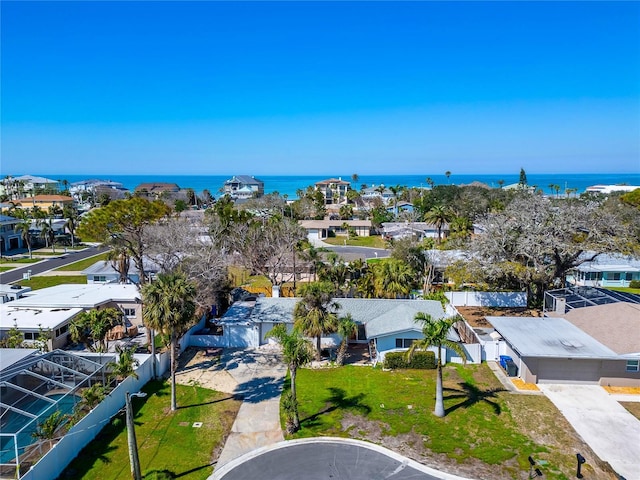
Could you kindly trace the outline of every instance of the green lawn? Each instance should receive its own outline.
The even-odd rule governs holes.
[[[0,266],[0,272],[5,272],[11,270],[12,270],[16,267],[8,266]]]
[[[298,390],[302,428],[293,438],[324,436],[351,437],[378,443],[424,463],[431,465],[436,457],[441,465],[450,466],[452,470],[461,470],[464,476],[486,478],[520,478],[521,473],[528,470],[528,455],[550,462],[544,468],[546,478],[559,479],[568,478],[575,465],[575,449],[586,448],[554,406],[543,396],[513,395],[505,392],[486,365],[461,367],[447,367],[445,371],[445,407],[448,415],[443,419],[434,417],[435,371],[406,370],[385,372],[380,369],[349,366],[337,369],[304,369],[299,372]]]
[[[636,288],[624,287],[604,287],[607,289],[615,291],[630,293],[635,294],[640,294],[640,289]]]
[[[3,263],[13,263],[22,264],[35,263],[41,261],[41,259],[35,258],[32,259],[27,257],[25,258],[19,258],[15,259],[10,257],[3,257],[2,260]]]
[[[87,268],[97,262],[102,261],[107,259],[108,252],[107,252],[73,263],[64,266],[55,270],[62,271],[81,271]]]
[[[34,290],[50,287],[62,284],[87,284],[87,277],[82,275],[73,275],[71,276],[67,275],[65,276],[32,276],[30,280],[20,280],[18,283],[23,286],[27,286]]]
[[[349,240],[346,236],[330,237],[322,241],[332,245],[345,245],[345,239],[347,246],[357,246],[379,248],[388,248],[387,242],[384,241],[381,236],[377,235],[366,237],[356,237]]]
[[[170,384],[161,382],[151,382],[142,389],[150,395],[143,399],[133,399],[136,430],[141,468],[143,476],[153,471],[169,470],[175,477],[187,480],[204,480],[213,472],[213,463],[219,454],[239,408],[241,402],[233,399],[227,394],[197,387],[177,386],[178,409],[174,414],[169,411],[170,395]],[[118,418],[102,430],[95,440],[85,447],[58,479],[76,479],[127,480],[131,479],[125,423],[123,418]],[[193,422],[203,422],[202,428],[192,428]]]

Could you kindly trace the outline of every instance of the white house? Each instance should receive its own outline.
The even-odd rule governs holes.
[[[350,341],[369,344],[371,357],[381,362],[388,351],[405,351],[415,339],[423,338],[420,325],[413,320],[418,312],[426,313],[437,319],[444,318],[446,314],[440,302],[430,300],[335,298],[340,307],[337,312],[339,316],[350,314],[358,326],[357,335]],[[216,322],[216,327],[205,333],[209,338],[199,338],[197,345],[202,346],[231,347],[256,347],[269,342],[268,335],[275,325],[284,324],[291,329],[293,325],[293,311],[300,298],[283,298],[259,297],[254,300],[245,300],[234,303],[224,316]],[[322,338],[323,348],[334,348],[342,341],[336,333]],[[459,341],[457,333],[451,329],[450,340]],[[447,356],[450,360],[453,354],[447,351]]]
[[[35,340],[32,333],[39,331],[41,325],[44,330],[51,330],[53,334],[53,348],[63,347],[67,340],[67,325],[79,312],[103,308],[115,308],[121,311],[127,322],[137,327],[142,326],[142,306],[139,292],[135,285],[111,284],[65,284],[33,291],[26,292],[19,298],[9,303],[0,305],[3,309],[0,321],[0,329],[3,335],[16,325],[26,340]]]

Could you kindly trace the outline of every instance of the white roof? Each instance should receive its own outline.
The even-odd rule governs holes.
[[[620,358],[618,354],[563,318],[541,317],[485,317],[521,357],[579,358],[592,359],[609,359]]]
[[[90,308],[111,302],[138,302],[142,297],[135,285],[123,284],[65,284],[33,291],[26,294],[21,298],[14,301],[12,305],[16,306],[64,308]]]
[[[15,177],[14,180],[33,183],[38,184],[43,184],[60,183],[56,180],[48,179],[49,178],[35,176],[31,175],[24,175],[19,177]]]
[[[4,330],[8,330],[15,326],[21,330],[37,330],[41,328],[45,330],[53,329],[66,322],[82,311],[82,308],[60,308],[28,307],[20,307],[16,306],[17,301],[0,305],[0,328]]]

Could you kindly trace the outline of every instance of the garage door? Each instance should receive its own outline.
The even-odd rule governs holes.
[[[599,360],[559,359],[539,359],[537,377],[539,383],[567,383],[598,384],[600,379],[601,362]]]

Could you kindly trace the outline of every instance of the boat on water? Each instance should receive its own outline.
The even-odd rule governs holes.
[[[586,188],[586,192],[598,193],[609,194],[613,192],[630,192],[640,188],[640,186],[626,185],[594,185]]]

